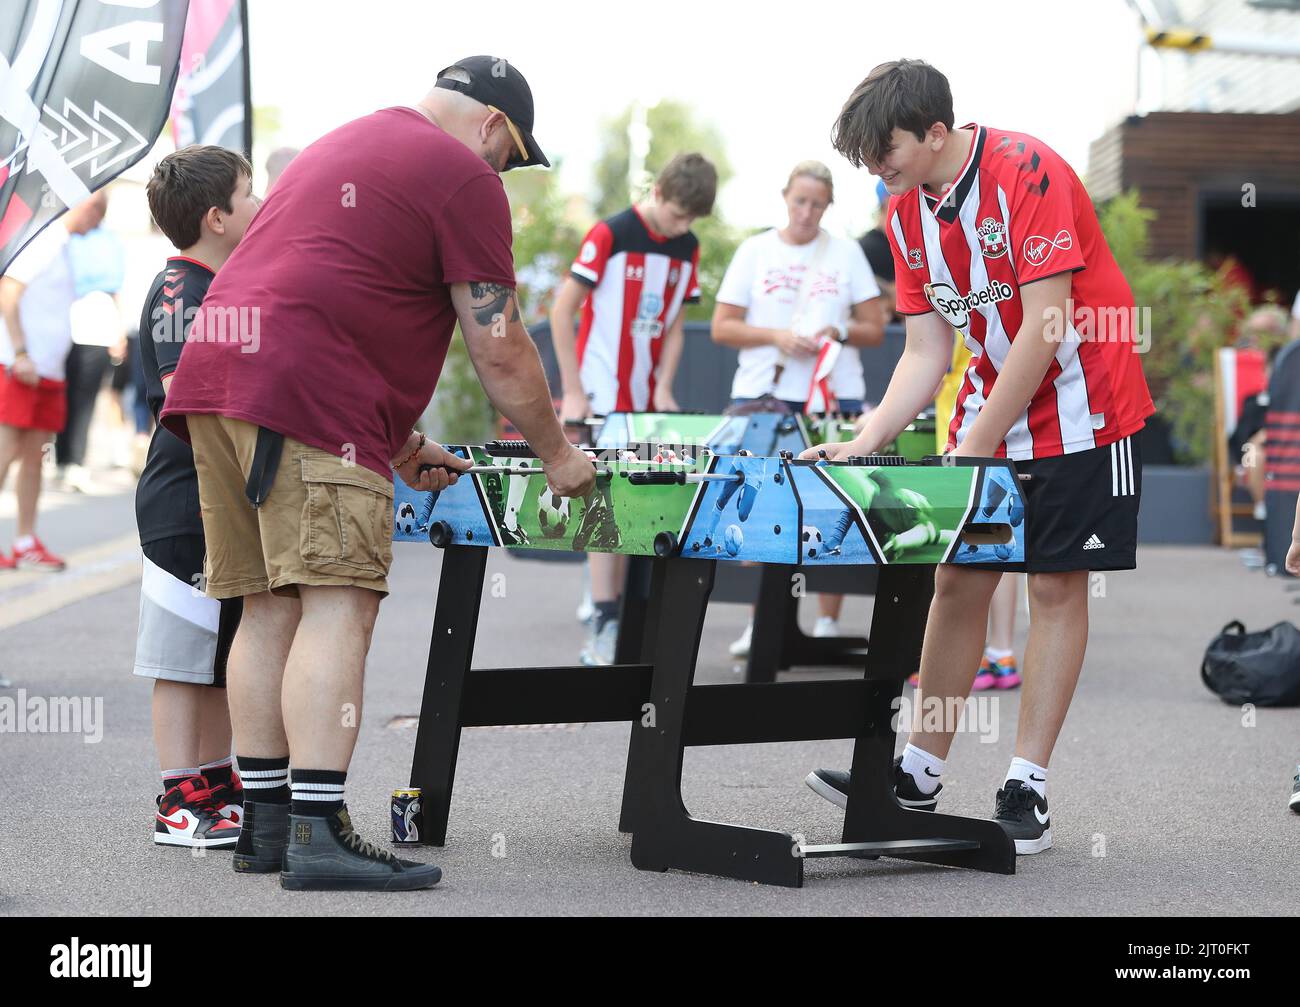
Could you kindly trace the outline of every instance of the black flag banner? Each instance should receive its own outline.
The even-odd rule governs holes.
[[[188,0],[8,0],[0,6],[0,274],[4,271],[23,246],[69,206],[76,205],[147,154],[167,120],[178,71]]]
[[[223,146],[251,157],[252,119],[250,99],[246,3],[239,0],[191,0],[181,59],[181,74],[173,97],[172,130],[177,148],[195,143]]]

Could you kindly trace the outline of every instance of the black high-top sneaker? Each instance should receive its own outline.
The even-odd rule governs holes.
[[[244,818],[241,832],[232,859],[233,870],[238,873],[273,873],[281,870],[288,841],[288,825],[290,805],[252,801],[245,799],[243,806]]]
[[[288,841],[281,878],[282,888],[295,890],[374,891],[407,891],[428,888],[438,883],[442,870],[435,865],[402,860],[364,840],[353,829],[346,805],[327,817],[290,815]]]
[[[920,791],[912,775],[901,770],[902,759],[898,756],[893,763],[895,797],[903,807],[914,810],[933,811],[937,804],[937,796],[943,788],[940,783],[933,793],[927,795]],[[828,769],[818,769],[808,775],[805,781],[808,786],[821,796],[842,809],[846,808],[851,773],[845,771]]]
[[[234,846],[240,833],[240,826],[222,817],[214,804],[211,791],[204,787],[202,777],[185,780],[157,798],[154,840],[156,844],[192,847]]]
[[[1014,841],[1018,855],[1034,854],[1049,849],[1052,844],[1047,799],[1038,796],[1036,790],[1019,780],[1007,780],[997,793],[994,819]]]

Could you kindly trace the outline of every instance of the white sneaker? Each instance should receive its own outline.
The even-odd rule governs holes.
[[[67,466],[63,480],[63,485],[66,490],[91,495],[96,495],[97,487],[89,472],[84,466],[72,464]]]
[[[592,598],[589,585],[587,585],[575,613],[577,620],[582,623],[589,623],[595,615],[596,611]]]
[[[841,636],[837,620],[831,617],[825,616],[820,616],[814,626],[813,635],[816,638],[832,638]]]
[[[729,646],[729,652],[731,656],[739,658],[747,658],[750,653],[753,625],[752,620],[747,626],[741,636]]]
[[[595,633],[593,624],[593,633],[589,635],[588,642],[580,657],[580,663],[584,666],[592,667],[607,666],[614,664],[619,624],[617,619],[610,619],[602,628],[599,633]]]

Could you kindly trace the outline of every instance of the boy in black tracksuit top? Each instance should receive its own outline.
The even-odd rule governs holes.
[[[194,847],[231,847],[238,841],[243,813],[243,787],[231,764],[231,731],[225,691],[225,661],[240,618],[240,599],[218,602],[203,595],[204,542],[194,458],[188,445],[158,424],[152,436],[147,461],[136,491],[136,512],[144,563],[134,675],[154,679],[153,720],[164,791],[157,801],[154,840],[158,844]],[[141,314],[140,345],[149,409],[157,420],[193,318],[215,273],[237,246],[260,203],[251,191],[252,168],[243,156],[218,146],[186,146],[158,163],[146,189],[153,220],[179,251],[155,279]]]

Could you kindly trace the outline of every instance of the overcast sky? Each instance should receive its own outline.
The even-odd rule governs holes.
[[[721,197],[721,209],[732,223],[746,227],[784,222],[779,192],[793,163],[810,156],[828,162],[836,177],[837,201],[826,225],[840,232],[864,230],[875,207],[874,179],[850,167],[829,146],[830,124],[853,87],[879,62],[903,56],[925,58],[944,72],[952,83],[958,125],[971,120],[1037,135],[1085,174],[1089,143],[1134,109],[1139,36],[1136,17],[1123,0],[933,1],[912,9],[908,4],[820,3],[571,4],[539,4],[507,0],[481,5],[388,0],[250,0],[253,102],[282,110],[282,142],[301,146],[349,119],[389,105],[414,103],[427,91],[437,70],[462,56],[483,52],[506,58],[519,67],[532,86],[537,110],[536,137],[551,157],[563,157],[563,189],[589,195],[601,124],[635,99],[680,98],[721,130],[736,175]]]

